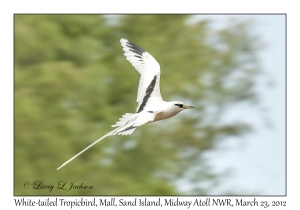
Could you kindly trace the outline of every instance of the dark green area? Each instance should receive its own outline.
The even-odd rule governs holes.
[[[177,195],[186,194],[209,195],[212,188],[221,184],[222,178],[226,173],[214,173],[203,154],[213,150],[228,137],[237,136],[243,142],[243,135],[251,131],[251,126],[237,122],[231,124],[221,123],[225,111],[240,102],[256,104],[257,96],[254,90],[255,80],[260,71],[256,58],[257,48],[257,37],[252,36],[248,23],[233,23],[225,29],[219,30],[213,29],[207,20],[188,25],[189,15],[130,15],[106,17],[99,15],[15,15],[15,53],[14,61],[15,69],[14,80],[15,107],[14,160],[14,195]],[[178,100],[197,107],[183,112],[171,119],[139,127],[131,136],[112,136],[105,139],[57,172],[57,167],[97,139],[112,130],[111,126],[124,114],[135,112],[137,104],[136,98],[139,75],[125,58],[119,42],[120,38],[125,38],[139,45],[157,59],[161,67],[161,93],[165,101]],[[75,180],[77,185],[92,185],[93,189],[83,190],[61,190],[56,188],[60,181],[67,181],[66,187]],[[23,185],[25,181],[34,182],[39,181],[44,185],[54,185],[55,189],[51,190],[24,189]],[[181,179],[193,187],[188,192],[184,192],[174,183]],[[227,189],[228,194],[235,193],[233,189]]]

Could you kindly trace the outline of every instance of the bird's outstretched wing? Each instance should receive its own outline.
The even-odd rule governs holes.
[[[142,112],[147,104],[152,101],[160,101],[162,100],[159,83],[160,83],[160,66],[153,56],[152,56],[140,47],[131,42],[127,40],[122,38],[120,41],[123,48],[124,54],[126,58],[141,75],[139,83],[138,90],[137,98],[138,106],[136,112],[138,113]]]

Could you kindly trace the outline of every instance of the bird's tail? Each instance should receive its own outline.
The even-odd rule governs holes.
[[[112,131],[112,134],[121,135],[131,135],[133,133],[137,126],[134,125],[134,120],[137,118],[137,114],[127,113],[123,115],[122,116],[119,120],[115,125],[112,125],[112,127],[119,127]]]
[[[130,135],[136,129],[136,125],[135,127],[132,122],[135,118],[135,114],[127,113],[123,115],[116,124],[111,127],[119,127],[108,133],[99,139],[94,142],[90,145],[74,156],[64,163],[59,167],[56,169],[58,170],[70,162],[77,157],[90,148],[105,138],[112,135]]]
[[[94,142],[90,145],[74,156],[64,163],[59,167],[56,169],[58,170],[70,162],[77,157],[90,148],[96,144],[100,141],[107,137],[111,135],[115,135],[111,132],[108,133],[99,139]]]
[[[132,117],[134,114],[130,113],[125,113],[127,114],[122,115],[121,119],[120,117],[119,119],[118,123],[117,121],[115,125],[112,125],[112,127],[119,127],[123,126],[128,123],[128,122]]]

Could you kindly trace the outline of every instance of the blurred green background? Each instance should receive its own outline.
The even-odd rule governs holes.
[[[245,103],[256,106],[258,99],[255,89],[255,80],[261,71],[257,56],[260,45],[257,37],[251,33],[251,28],[247,22],[234,22],[225,29],[217,30],[211,27],[209,21],[190,21],[192,15],[15,15],[14,95],[15,125],[14,142],[14,195],[209,195],[211,189],[220,184],[221,177],[226,176],[226,172],[214,172],[203,155],[213,150],[228,137],[237,136],[242,142],[244,135],[250,133],[252,129],[250,124],[240,122],[223,124],[218,123],[227,109],[238,103]],[[197,109],[185,111],[173,118],[140,127],[130,136],[111,136],[101,142],[58,171],[57,167],[100,137],[112,130],[111,126],[125,113],[133,113],[136,109],[136,98],[139,75],[125,58],[119,42],[120,38],[125,38],[139,45],[154,56],[161,66],[161,91],[164,101],[179,100],[196,107]],[[60,181],[73,182],[94,187],[86,190],[73,189],[69,190],[55,189]],[[32,189],[35,181],[41,182],[40,186],[54,185],[53,191]],[[178,185],[179,179],[191,186],[189,191],[183,192]],[[235,194],[234,189],[225,189],[224,194]],[[32,185],[28,190],[23,186],[26,180]]]

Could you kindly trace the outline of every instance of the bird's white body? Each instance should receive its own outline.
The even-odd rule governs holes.
[[[68,163],[88,149],[106,137],[112,135],[130,135],[138,127],[145,124],[161,120],[167,119],[177,114],[183,110],[193,108],[192,106],[188,106],[179,101],[167,102],[162,99],[160,91],[160,66],[153,56],[152,56],[140,47],[132,43],[127,40],[122,38],[120,41],[123,48],[124,54],[126,58],[132,65],[141,75],[138,88],[137,98],[138,106],[135,114],[128,113],[124,114],[115,125],[111,127],[118,127],[112,131],[99,139],[83,150],[60,166],[57,170],[61,168]]]

